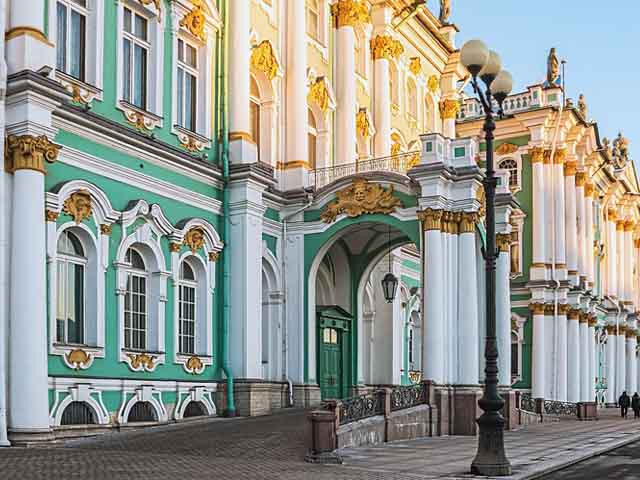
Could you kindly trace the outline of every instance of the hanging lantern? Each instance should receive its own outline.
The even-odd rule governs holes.
[[[387,303],[391,303],[394,301],[398,285],[398,280],[394,274],[390,272],[385,275],[385,276],[381,282],[385,299],[386,299]]]

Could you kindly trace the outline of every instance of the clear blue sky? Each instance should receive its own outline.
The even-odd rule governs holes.
[[[556,47],[559,58],[567,60],[566,69],[567,95],[577,104],[578,95],[584,92],[589,109],[589,116],[598,123],[601,137],[614,138],[620,128],[631,141],[630,149],[632,157],[640,165],[640,103],[637,90],[640,84],[640,0],[540,0],[533,2],[522,0],[452,0],[452,12],[450,20],[460,28],[456,43],[459,48],[467,39],[480,38],[501,55],[504,67],[512,73],[515,83],[515,91],[523,91],[526,86],[543,80],[546,72],[546,60],[550,47]],[[439,1],[429,0],[429,8],[437,15]]]

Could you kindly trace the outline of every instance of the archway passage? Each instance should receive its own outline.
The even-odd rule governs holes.
[[[420,253],[408,234],[390,221],[375,221],[371,220],[349,225],[332,236],[317,254],[310,276],[310,315],[313,307],[313,327],[314,337],[309,339],[316,354],[314,369],[323,399],[345,398],[354,394],[360,389],[376,385],[400,384],[408,378],[409,343],[413,340],[413,334],[409,334],[408,323],[412,318],[407,307],[408,297],[416,295],[420,285]],[[391,272],[398,281],[394,300],[388,302],[384,294],[382,279]],[[417,342],[413,342],[411,358],[421,355],[416,350]],[[412,301],[412,306],[421,302]]]

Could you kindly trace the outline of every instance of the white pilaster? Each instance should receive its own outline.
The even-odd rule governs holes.
[[[427,230],[424,234],[424,248],[422,253],[423,273],[422,271],[424,325],[423,332],[423,378],[442,385],[444,379],[444,310],[444,304],[443,300],[445,292],[443,281],[444,268],[443,259],[443,238],[440,228],[440,217],[436,217],[431,225],[426,225]],[[443,215],[440,210],[439,215]]]
[[[557,388],[556,392],[555,399],[561,401],[566,401],[567,397],[567,370],[568,366],[567,361],[567,315],[568,307],[565,303],[558,306],[558,312],[556,320],[557,335],[556,344],[557,351],[556,354],[556,384]]]
[[[381,157],[389,156],[391,147],[391,99],[389,66],[390,58],[390,53],[377,55],[375,47],[377,41],[381,41],[378,37],[382,38],[391,36],[391,21],[393,17],[393,10],[387,5],[381,4],[373,7],[371,16],[374,27],[372,42],[374,46],[372,50],[374,70],[374,94],[373,98],[374,112],[374,122],[376,129],[374,140],[374,157]]]
[[[616,370],[615,366],[616,360],[616,341],[617,337],[615,334],[615,324],[606,326],[608,334],[606,344],[606,378],[607,382],[606,403],[611,405],[616,403],[619,395],[616,395],[616,381],[615,374]]]
[[[563,164],[558,162],[563,159],[563,155],[562,151],[558,151],[554,160],[553,169],[553,175],[554,179],[553,186],[555,198],[555,202],[554,206],[555,210],[555,258],[556,270],[566,270],[567,266],[565,228],[565,194],[564,189],[565,185],[564,176],[564,169]],[[564,276],[564,272],[556,272],[556,278],[560,280],[559,274]]]
[[[532,213],[533,217],[532,226],[533,230],[532,247],[532,268],[544,272],[546,260],[545,246],[548,244],[545,241],[545,230],[547,227],[545,212],[545,180],[543,158],[543,150],[540,148],[534,148],[529,151],[532,167]],[[541,277],[544,278],[544,273]]]
[[[586,231],[585,202],[586,204],[584,193],[585,188],[584,183],[585,172],[579,172],[575,179],[575,185],[574,189],[575,193],[576,212],[576,228],[577,253],[577,268],[579,276],[588,279],[588,274],[587,257],[588,253],[587,244],[588,240]],[[569,189],[566,194],[569,195]]]
[[[595,332],[595,327],[596,321],[595,316],[589,320],[589,331],[588,335],[589,339],[589,369],[590,373],[589,380],[589,394],[588,401],[596,401],[596,378],[598,374],[597,369],[597,354]]]
[[[579,254],[578,238],[576,205],[575,162],[567,162],[564,166],[565,197],[566,199],[565,218],[566,232],[567,266],[569,279],[575,284],[579,284],[579,276],[578,272]]]
[[[628,221],[624,225],[624,231],[623,235],[624,243],[624,258],[623,262],[626,266],[624,272],[624,293],[623,300],[628,307],[631,307],[633,302],[632,288],[632,279],[633,275],[632,268],[633,263],[632,252],[632,238],[634,226],[634,222]]]
[[[607,288],[606,290],[607,294],[615,297],[617,294],[617,285],[616,254],[617,250],[616,245],[616,231],[615,216],[612,221],[611,216],[606,224],[608,238],[607,253],[607,259],[606,261],[608,269],[607,274]]]
[[[616,360],[615,364],[616,372],[616,401],[619,396],[626,388],[626,362],[627,358],[626,351],[626,338],[624,330],[621,327],[617,336],[616,337]]]
[[[631,395],[637,391],[637,367],[636,354],[637,340],[634,332],[632,336],[627,337],[626,342],[627,369],[626,376],[626,389]]]
[[[510,281],[510,234],[499,234],[498,239],[499,254],[496,264],[496,318],[497,340],[499,352],[498,360],[499,378],[499,386],[511,387],[511,316]],[[461,290],[462,295],[466,295],[463,290]],[[461,276],[466,275],[462,271]]]
[[[584,208],[585,230],[584,237],[585,241],[584,250],[586,273],[587,280],[592,289],[595,281],[595,258],[593,249],[594,245],[593,220],[593,194],[594,188],[593,184],[590,183],[585,186]]]
[[[532,398],[545,398],[546,394],[546,363],[547,359],[545,330],[546,326],[544,311],[544,304],[532,304],[531,308],[533,316],[532,364]]]
[[[569,310],[568,319],[567,342],[567,355],[568,368],[567,379],[567,401],[575,403],[580,401],[580,367],[581,363],[580,350],[579,311],[575,309]]]
[[[580,401],[588,401],[590,393],[589,382],[590,369],[589,352],[588,348],[589,344],[588,334],[589,334],[587,314],[581,312],[579,323],[580,372]]]
[[[476,259],[475,255],[476,249],[474,226],[473,222],[462,220],[461,229],[458,239],[459,256],[458,275],[459,280],[458,297],[459,307],[458,316],[460,320],[458,336],[456,340],[458,349],[459,373],[458,383],[464,385],[478,385],[478,363],[479,359],[478,342],[479,331],[478,312],[478,290],[476,282]]]
[[[622,302],[625,298],[625,271],[627,267],[625,264],[625,259],[624,255],[625,251],[624,232],[624,221],[619,219],[616,223],[616,256],[617,286],[617,297]]]

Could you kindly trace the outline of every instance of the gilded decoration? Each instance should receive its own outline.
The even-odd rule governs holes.
[[[579,172],[576,172],[575,177],[575,182],[577,187],[582,187],[585,185],[586,181],[586,173],[583,171]]]
[[[563,164],[565,161],[567,154],[567,148],[557,149],[554,155],[554,163],[557,164]]]
[[[100,226],[100,230],[101,234],[106,235],[111,235],[112,233],[112,226],[108,224],[101,224]]]
[[[478,212],[478,214],[480,218],[484,218],[486,215],[486,197],[485,193],[484,188],[485,187],[481,186],[476,190],[476,199],[479,203],[480,205]]]
[[[538,163],[543,162],[544,158],[544,149],[540,147],[535,147],[530,149],[528,153],[529,153],[531,159],[531,163]]]
[[[161,12],[162,14],[161,5],[161,1],[163,0],[138,0],[141,4],[146,6],[152,4],[154,5],[158,13],[158,22],[162,21],[161,20]]]
[[[551,303],[549,303],[544,305],[544,314],[547,315],[554,315],[555,313],[555,305]]]
[[[568,319],[571,320],[577,320],[579,319],[580,311],[579,309],[574,308],[570,308],[568,312]]]
[[[409,379],[412,383],[416,384],[420,383],[422,378],[422,374],[421,371],[409,371],[408,375]]]
[[[175,242],[170,242],[169,245],[169,249],[171,253],[176,253],[180,252],[182,245],[182,244]]]
[[[194,253],[198,250],[204,246],[205,241],[205,237],[203,229],[199,227],[194,227],[189,230],[185,236],[183,244],[187,246],[191,249],[192,253]]]
[[[219,252],[214,251],[210,251],[209,253],[208,251],[208,257],[209,261],[213,262],[217,262],[219,258]]]
[[[418,76],[422,71],[421,59],[418,57],[412,57],[410,60],[409,67],[410,71],[415,75]]]
[[[181,131],[177,131],[177,136],[181,146],[186,150],[191,153],[196,153],[204,150],[205,144],[192,135],[186,133]]]
[[[192,356],[186,361],[185,366],[185,370],[189,373],[194,374],[192,375],[197,375],[201,374],[204,370],[204,364],[200,358],[196,356]]]
[[[360,109],[356,116],[356,130],[359,136],[366,139],[370,136],[370,126],[368,117],[365,109]]]
[[[616,230],[619,231],[624,231],[624,224],[625,224],[624,220],[617,220],[616,223]]]
[[[617,328],[613,325],[605,325],[605,329],[608,334],[611,335],[615,335],[616,329]]]
[[[59,212],[58,212],[51,210],[46,209],[45,212],[45,220],[48,222],[55,222],[59,216]]]
[[[417,212],[418,219],[422,222],[423,231],[441,230],[444,210],[439,210],[428,208],[422,211]]]
[[[323,77],[318,77],[313,84],[311,84],[307,98],[309,104],[315,103],[319,107],[322,112],[326,112],[329,106],[330,97]]]
[[[443,120],[451,119],[455,119],[460,107],[459,101],[452,99],[445,99],[440,102],[439,107],[441,116]]]
[[[474,233],[476,225],[479,219],[478,212],[463,212],[460,218],[459,229],[459,233],[463,234],[464,233]]]
[[[551,164],[551,150],[546,150],[544,151],[543,162],[545,164]]]
[[[357,217],[366,214],[388,214],[394,212],[397,207],[402,207],[401,200],[393,195],[394,190],[392,186],[385,188],[378,184],[370,183],[365,179],[359,178],[353,180],[352,185],[341,190],[336,193],[336,199],[330,203],[321,214],[321,219],[326,223],[331,223],[341,214],[345,214],[351,218]]]
[[[432,75],[428,78],[427,85],[428,88],[431,93],[435,93],[439,88],[439,83],[440,83],[438,78],[436,75]]]
[[[143,113],[133,110],[128,109],[124,111],[125,117],[129,123],[131,123],[139,132],[144,133],[149,133],[157,125],[154,121],[146,117]]]
[[[515,153],[518,149],[519,148],[517,145],[510,143],[503,143],[495,149],[496,154],[501,155],[507,155]]]
[[[511,235],[504,233],[500,233],[496,235],[496,244],[500,253],[509,253],[510,249],[511,239]]]
[[[132,369],[137,370],[142,370],[140,369],[149,370],[153,370],[155,367],[156,356],[149,355],[145,353],[138,354],[126,353],[129,358]]]
[[[87,191],[78,191],[71,194],[65,201],[63,207],[64,213],[72,217],[76,223],[79,224],[84,220],[90,218],[92,213],[92,202],[90,193]]]
[[[635,222],[632,220],[627,220],[624,224],[624,231],[627,232],[632,232],[635,228]]]
[[[565,316],[569,313],[570,309],[570,306],[567,304],[562,304],[558,305],[558,314],[561,315],[565,315]]]
[[[533,303],[529,305],[529,308],[533,315],[544,315],[545,311],[545,304],[541,303]]]
[[[387,59],[387,60],[396,59],[404,52],[404,48],[402,44],[388,35],[378,35],[369,41],[372,54],[374,60]]]
[[[186,28],[189,32],[203,41],[205,41],[206,37],[204,29],[206,24],[205,19],[204,11],[202,7],[202,0],[192,0],[193,8],[192,10],[185,14],[180,22],[180,26]]]
[[[251,66],[255,69],[264,73],[269,80],[273,80],[277,75],[279,68],[278,62],[274,52],[274,50],[269,40],[264,40],[252,49],[251,56]]]
[[[575,176],[577,172],[577,162],[573,161],[569,161],[564,164],[564,176]]]
[[[91,355],[81,349],[74,349],[65,355],[65,363],[71,368],[77,370],[88,368],[92,361]]]
[[[585,196],[589,197],[593,197],[595,191],[595,187],[593,183],[589,182],[586,182],[584,186],[584,192]]]
[[[331,6],[331,13],[335,20],[337,28],[348,26],[354,27],[361,24],[365,24],[370,22],[370,18],[367,3],[363,0],[339,0]]]
[[[45,174],[45,162],[52,163],[56,161],[61,146],[53,143],[44,135],[37,137],[30,135],[9,135],[6,140],[5,147],[5,170],[11,173],[23,169],[34,170]]]

